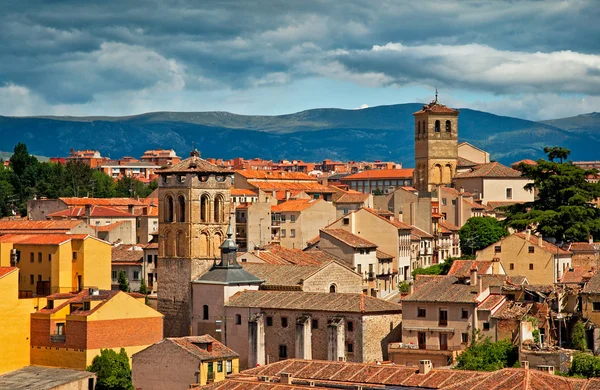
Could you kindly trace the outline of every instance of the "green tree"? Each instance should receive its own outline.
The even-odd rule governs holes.
[[[518,360],[518,349],[508,340],[501,340],[497,342],[491,342],[489,337],[483,340],[473,342],[458,358],[456,369],[480,371],[493,371],[508,367],[512,367]]]
[[[399,292],[404,293],[408,293],[410,290],[410,286],[407,282],[403,281],[398,284],[398,288]]]
[[[560,146],[557,146],[553,147],[546,147],[544,148],[544,152],[548,157],[550,161],[554,162],[555,159],[560,159],[560,163],[562,164],[564,160],[566,160],[570,154],[570,150],[566,148],[558,147]]]
[[[145,295],[148,294],[146,283],[144,278],[142,278],[141,281],[139,292],[140,293]]]
[[[442,263],[437,264],[424,268],[417,268],[413,270],[412,275],[414,279],[418,275],[447,275],[453,263],[456,258],[448,258]]]
[[[571,336],[571,344],[572,348],[581,351],[587,350],[586,330],[582,322],[578,321],[574,326]]]
[[[468,255],[472,255],[478,250],[485,248],[498,241],[503,237],[509,235],[507,229],[503,226],[501,222],[494,218],[490,217],[473,217],[468,219],[464,226],[459,231],[460,243],[462,252]]]
[[[86,369],[97,374],[96,390],[133,390],[131,371],[127,354],[122,347],[118,355],[113,349],[101,349],[100,354],[93,359],[92,364]]]
[[[125,271],[121,270],[118,275],[118,278],[119,290],[126,292],[130,291],[129,283],[125,273]]]
[[[600,358],[599,358],[587,353],[579,352],[574,355],[571,364],[568,375],[573,376],[588,377],[586,378],[596,377],[600,376]]]
[[[591,202],[600,196],[600,184],[586,181],[588,175],[597,173],[597,170],[585,170],[574,165],[568,161],[563,161],[568,155],[568,149],[557,150],[550,147],[548,151],[548,160],[541,159],[534,165],[521,164],[519,168],[525,177],[533,181],[524,187],[529,190],[537,189],[538,195],[534,201],[515,205],[506,208],[507,217],[505,223],[509,226],[519,230],[531,228],[540,233],[545,237],[550,237],[560,241],[587,241],[590,235],[600,237],[600,209],[595,207]],[[561,163],[552,160],[559,158]]]

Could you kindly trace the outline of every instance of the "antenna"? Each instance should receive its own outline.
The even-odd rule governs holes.
[[[438,90],[436,85],[435,100],[436,104],[438,101]]]

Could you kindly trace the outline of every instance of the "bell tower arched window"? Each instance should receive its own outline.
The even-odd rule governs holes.
[[[177,215],[178,222],[185,222],[186,218],[186,204],[185,197],[181,194],[178,198],[178,217]]]
[[[418,138],[420,138],[421,132],[421,123],[419,120],[418,124],[417,128],[418,126],[418,128],[417,135],[418,133]]]
[[[449,120],[448,119],[445,123],[445,128],[446,132],[451,132],[451,121]]]
[[[165,199],[166,207],[165,222],[173,222],[174,220],[174,203],[173,199],[169,194]]]
[[[214,222],[223,222],[224,218],[224,200],[222,196],[223,195],[218,195],[215,197],[214,206]]]
[[[438,133],[440,132],[440,127],[441,125],[439,120],[436,120],[435,123],[435,132]]]
[[[209,214],[210,204],[209,197],[206,193],[201,196],[200,205],[200,220],[205,223],[209,222]]]

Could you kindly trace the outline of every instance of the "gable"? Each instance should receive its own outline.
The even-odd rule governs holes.
[[[107,320],[124,319],[147,318],[152,318],[163,317],[163,315],[149,306],[137,299],[123,292],[119,292],[113,297],[101,305],[95,312],[88,316],[88,320]]]

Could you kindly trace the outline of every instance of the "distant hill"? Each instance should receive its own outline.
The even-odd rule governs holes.
[[[585,135],[596,140],[600,140],[600,113],[596,112],[585,114],[572,117],[563,118],[543,121],[539,122],[563,129],[575,134]],[[600,159],[600,152],[593,158],[596,159]]]
[[[204,157],[258,157],[266,159],[301,159],[307,161],[319,161],[326,158],[349,160],[391,160],[401,162],[408,167],[413,166],[414,128],[412,113],[420,109],[422,104],[410,103],[355,110],[331,109],[315,109],[287,115],[273,116],[247,116],[221,112],[159,112],[123,117],[0,117],[0,150],[12,150],[16,142],[26,142],[31,153],[46,156],[66,156],[70,148],[81,149],[97,149],[104,155],[117,158],[127,155],[138,157],[149,148],[174,148],[180,156],[187,156],[194,142]],[[572,117],[551,121],[535,122],[468,109],[460,109],[459,124],[459,138],[489,151],[493,159],[509,164],[520,159],[543,157],[543,146],[559,145],[571,148],[573,160],[596,159],[600,144],[600,139],[590,129],[598,129],[593,120],[579,120],[580,124],[567,127],[567,123],[577,123]]]

